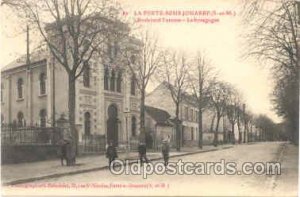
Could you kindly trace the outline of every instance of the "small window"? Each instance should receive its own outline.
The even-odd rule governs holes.
[[[23,97],[23,88],[24,84],[23,83],[23,79],[21,78],[19,78],[17,82],[17,95],[19,99],[22,99]]]
[[[116,58],[118,55],[119,50],[119,46],[117,41],[114,41],[114,51],[113,58]]]
[[[112,50],[111,42],[112,41],[108,40],[107,47],[107,52],[110,62],[112,62],[113,61]]]
[[[184,107],[185,119],[186,120],[188,120],[189,116],[188,115],[188,107]]]
[[[83,83],[84,87],[90,87],[90,67],[87,61],[85,61],[84,63],[83,70],[84,68],[83,73]]]
[[[19,112],[17,115],[17,126],[19,127],[23,127],[24,125],[24,116],[22,112]]]
[[[136,117],[134,116],[132,116],[131,123],[132,136],[136,136]]]
[[[117,82],[117,92],[121,92],[122,84],[122,73],[120,72],[118,73]]]
[[[115,73],[116,72],[112,71],[110,81],[110,89],[111,91],[115,91]]]
[[[104,89],[107,90],[110,88],[108,86],[109,82],[109,72],[107,68],[105,68],[104,79]]]
[[[43,110],[40,110],[40,126],[42,127],[46,127],[46,118],[47,114],[45,109],[41,109]]]
[[[136,81],[135,76],[132,76],[131,81],[131,95],[135,95],[136,91]]]
[[[130,59],[131,63],[131,64],[135,64],[136,62],[136,56],[135,55],[131,55]]]
[[[45,73],[41,73],[40,76],[40,95],[42,95],[46,94],[46,77]]]
[[[89,112],[86,112],[84,115],[84,133],[87,137],[88,136],[91,134],[91,116]]]
[[[195,128],[191,127],[191,140],[194,140],[194,129]]]

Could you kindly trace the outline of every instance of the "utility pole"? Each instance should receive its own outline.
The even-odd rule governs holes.
[[[55,109],[56,111],[55,104],[56,104],[55,101],[55,57],[53,57],[52,62],[52,78],[53,76],[52,81],[52,103],[53,101],[52,106],[52,127],[55,127],[56,125],[56,121],[55,112],[56,114]]]
[[[28,89],[26,89],[26,105],[27,117],[29,120],[30,127],[31,126],[33,126],[32,111],[32,75],[31,69],[30,52],[30,42],[29,31],[29,27],[27,24],[26,31],[26,56],[27,74],[27,79]]]

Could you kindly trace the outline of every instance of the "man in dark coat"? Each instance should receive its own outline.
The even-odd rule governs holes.
[[[67,160],[67,149],[66,151],[67,147],[67,143],[69,143],[65,140],[62,140],[60,143],[60,155],[61,163],[62,167],[64,164],[64,160],[66,160],[66,163],[68,163]]]
[[[168,164],[169,158],[169,144],[167,140],[163,140],[162,143],[162,153],[164,160],[165,166],[169,165]]]
[[[140,142],[138,148],[139,157],[141,165],[143,164],[143,161],[144,159],[147,164],[149,161],[146,155],[146,144],[142,142]]]
[[[116,148],[113,144],[113,142],[109,142],[109,144],[106,151],[106,156],[109,160],[109,170],[111,167],[111,165],[114,160],[118,157],[117,154]]]

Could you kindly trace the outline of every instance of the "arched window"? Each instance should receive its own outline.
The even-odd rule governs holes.
[[[40,95],[42,95],[46,94],[46,77],[45,73],[41,73],[40,76]]]
[[[90,67],[87,61],[84,62],[83,79],[83,83],[84,87],[90,87]]]
[[[40,110],[40,126],[42,127],[46,127],[46,118],[47,114],[45,109],[41,109],[43,110]]]
[[[17,123],[18,127],[22,127],[24,122],[24,116],[22,112],[18,112],[17,117]]]
[[[17,91],[18,95],[17,95],[19,99],[22,99],[23,97],[23,79],[21,78],[19,78],[17,82]]]
[[[121,92],[122,84],[122,73],[120,72],[118,73],[117,82],[117,92]]]
[[[86,112],[84,115],[84,134],[87,136],[91,134],[91,130],[90,132],[91,126],[91,116],[89,112]]]
[[[136,76],[132,76],[131,81],[131,95],[135,95],[136,84],[135,77]]]
[[[136,117],[134,116],[132,116],[131,121],[131,128],[132,136],[136,136]]]
[[[115,73],[113,70],[111,74],[110,85],[110,89],[111,91],[115,91]]]
[[[106,90],[110,89],[108,88],[109,78],[109,72],[107,68],[105,68],[104,79],[104,89]]]

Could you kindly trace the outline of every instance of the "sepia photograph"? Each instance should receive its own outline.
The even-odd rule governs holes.
[[[298,196],[299,160],[299,85],[300,63],[300,0],[0,0],[0,19],[1,120],[1,196],[194,196]]]

